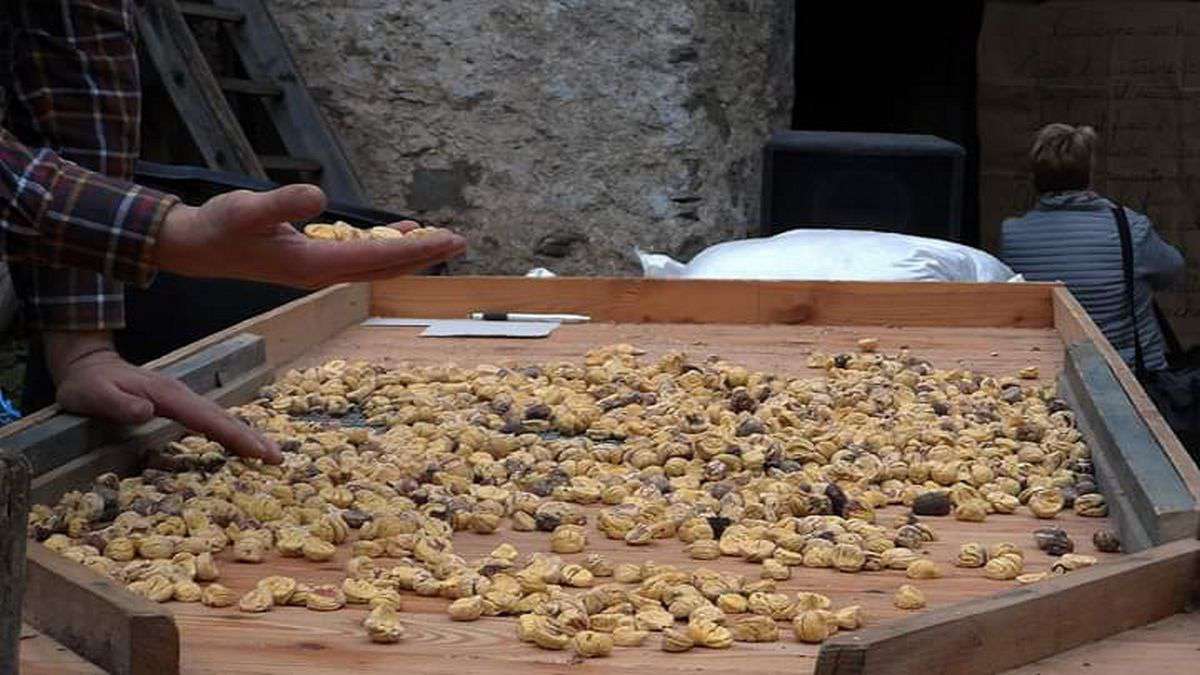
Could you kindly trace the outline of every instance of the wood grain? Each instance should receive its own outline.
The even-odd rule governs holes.
[[[1016,327],[1051,327],[1053,312],[1049,296],[1053,284],[989,284],[830,282],[635,279],[627,278],[407,277],[372,283],[371,313],[382,316],[461,318],[474,311],[570,312],[589,315],[596,321],[626,323],[697,323]]]
[[[19,649],[21,675],[103,675],[104,671],[83,659],[50,637],[25,624],[22,628]]]
[[[1064,364],[1061,343],[1051,329],[945,328],[813,326],[646,324],[586,324],[562,326],[546,338],[536,340],[492,338],[480,339],[418,338],[421,328],[351,326],[334,337],[316,345],[280,369],[314,366],[332,359],[357,358],[392,366],[407,362],[421,364],[453,362],[466,366],[488,363],[511,365],[560,360],[579,361],[587,350],[615,343],[629,343],[647,351],[645,359],[655,359],[670,351],[682,351],[698,361],[715,354],[749,367],[786,375],[821,374],[805,367],[806,358],[813,352],[835,353],[856,350],[856,342],[863,337],[878,338],[881,351],[894,352],[907,347],[914,355],[929,358],[940,368],[967,368],[994,375],[1013,375],[1020,367],[1037,366],[1044,382],[1052,382]]]
[[[36,542],[29,545],[27,560],[27,601],[24,607],[24,619],[35,628],[53,636],[59,642],[109,672],[125,675],[168,675],[179,671],[179,640],[173,617],[169,610],[132,593],[78,564],[61,557]]]
[[[1084,645],[1011,671],[1010,675],[1125,675],[1135,672],[1153,673],[1157,675],[1193,675],[1196,671],[1200,648],[1196,641],[1200,633],[1200,612],[1177,614],[1149,625],[1127,631],[1096,642]]]
[[[960,604],[874,628],[835,637],[823,646],[816,670],[819,675],[864,675],[907,674],[934,666],[945,675],[990,673],[1021,665],[1064,650],[1181,612],[1196,589],[1200,576],[1200,542],[1190,538],[1130,555],[1109,564],[1085,569],[981,601]]]
[[[1109,366],[1136,410],[1169,458],[1194,499],[1200,502],[1200,468],[1195,463],[1142,387],[1135,376],[1078,302],[1064,286],[1052,289],[1054,325],[1061,336],[1064,346],[1087,341],[1093,344]]]

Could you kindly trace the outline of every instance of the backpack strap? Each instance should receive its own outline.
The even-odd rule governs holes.
[[[1140,378],[1147,374],[1135,310],[1134,279],[1134,263],[1131,228],[1127,216],[1123,207],[1117,205],[1112,208],[1112,212],[1116,221],[1121,247],[1125,298],[1133,334],[1135,355],[1135,375]]]

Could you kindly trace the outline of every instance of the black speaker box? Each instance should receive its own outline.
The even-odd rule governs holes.
[[[761,212],[761,236],[768,236],[796,228],[867,229],[962,241],[962,201],[965,149],[956,143],[928,135],[803,131],[783,131],[774,133],[765,147]]]

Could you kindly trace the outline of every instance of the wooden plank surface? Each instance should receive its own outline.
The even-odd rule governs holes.
[[[1049,295],[1054,284],[872,283],[868,282],[773,282],[726,280],[667,280],[620,278],[404,277],[372,284],[371,314],[385,316],[461,318],[474,311],[570,312],[590,315],[594,320],[628,323],[709,323],[1009,327],[1050,327],[1054,317]]]
[[[895,352],[906,346],[914,355],[930,359],[939,368],[971,368],[987,374],[1011,375],[1024,366],[1037,366],[1044,382],[1053,382],[1065,362],[1060,340],[1051,329],[943,328],[917,328],[870,326],[789,326],[771,325],[607,324],[563,325],[548,337],[536,340],[495,338],[469,339],[419,338],[420,327],[371,327],[354,325],[282,364],[272,359],[270,363],[290,367],[306,367],[334,359],[363,359],[391,366],[406,362],[425,364],[452,362],[467,366],[483,363],[509,364],[562,360],[579,361],[587,350],[616,343],[629,343],[646,350],[648,360],[672,351],[682,351],[699,360],[715,354],[748,366],[783,374],[820,373],[805,367],[805,360],[812,352],[836,353],[856,350],[856,342],[863,337],[878,338],[880,351]]]
[[[1067,364],[1063,376],[1063,388],[1076,412],[1081,428],[1092,443],[1099,481],[1109,499],[1110,510],[1121,524],[1126,548],[1130,552],[1182,538],[1194,538],[1200,527],[1200,509],[1176,469],[1134,407],[1093,343],[1084,342],[1068,346]]]
[[[1187,539],[1124,557],[1109,564],[1089,568],[982,601],[960,604],[881,626],[834,637],[824,645],[816,670],[819,675],[875,675],[916,673],[933,666],[944,675],[999,672],[1104,637],[1172,615],[1184,609],[1200,582],[1200,541]]]
[[[35,542],[29,546],[27,574],[27,601],[24,607],[24,618],[32,626],[51,635],[60,642],[110,673],[137,675],[168,675],[179,671],[179,640],[174,620],[169,610],[111,583],[85,567],[61,557]]]
[[[700,650],[684,655],[665,655],[653,644],[637,649],[620,649],[612,659],[576,664],[568,653],[543,651],[515,641],[512,619],[489,619],[470,624],[451,623],[443,613],[447,601],[407,596],[403,617],[410,636],[398,646],[380,646],[367,642],[359,624],[364,614],[359,608],[324,615],[292,607],[256,616],[189,605],[172,605],[182,637],[183,672],[190,673],[344,672],[349,666],[364,673],[391,671],[402,658],[406,668],[422,673],[505,672],[558,673],[567,671],[633,673],[646,671],[718,673],[806,672],[814,666],[818,649],[792,641],[785,625],[784,641],[763,645],[737,645],[729,651]],[[1046,382],[1062,367],[1063,352],[1056,334],[1050,329],[918,328],[709,325],[590,325],[564,326],[544,340],[473,340],[418,338],[419,329],[351,327],[280,368],[309,366],[334,358],[361,358],[389,365],[454,361],[465,366],[486,362],[513,364],[578,358],[589,348],[624,341],[648,350],[647,359],[680,349],[699,359],[713,353],[780,374],[821,374],[805,367],[805,358],[812,350],[834,352],[852,349],[859,337],[877,337],[886,352],[905,346],[941,367],[971,367],[990,374],[1009,374],[1026,365],[1037,365]],[[1046,569],[1052,560],[1033,548],[1030,532],[1046,523],[1024,515],[994,516],[981,526],[942,518],[926,519],[942,539],[929,545],[928,555],[942,565],[947,578],[919,583],[934,608],[1013,589],[1016,583],[985,580],[980,571],[952,567],[958,545],[971,539],[987,544],[1013,540],[1028,551],[1030,569]],[[849,575],[829,570],[798,569],[784,588],[826,591],[838,605],[863,604],[875,625],[904,615],[891,605],[891,593],[908,579],[896,571]],[[221,556],[221,582],[238,591],[248,590],[263,576],[284,572],[310,583],[338,582],[348,553],[344,548],[335,560],[322,564],[275,558],[262,565],[239,564]],[[603,540],[592,531],[589,552],[603,552],[615,561],[656,561],[754,574],[757,567],[732,559],[701,563],[686,558],[678,541],[662,541],[643,549]],[[495,535],[455,534],[456,550],[469,558],[482,555],[503,541],[511,541],[524,552],[549,551],[545,533],[514,533],[505,528]],[[1070,531],[1081,552],[1091,553],[1090,534],[1110,521],[1066,514],[1055,522]],[[895,507],[880,512],[885,519],[904,511]],[[1106,561],[1121,557],[1099,554]]]
[[[83,659],[50,637],[25,624],[22,627],[19,648],[21,675],[103,675],[104,671],[97,666]]]
[[[1193,498],[1200,502],[1200,470],[1140,385],[1134,375],[1078,302],[1064,286],[1052,289],[1054,324],[1065,345],[1088,341],[1094,345],[1109,366],[1129,397],[1132,404],[1171,460]]]
[[[1192,675],[1197,672],[1200,653],[1200,612],[1177,614],[1149,625],[1127,631],[1093,643],[1087,644],[1011,671],[1010,675],[1125,675],[1136,672],[1149,673],[1156,675]]]

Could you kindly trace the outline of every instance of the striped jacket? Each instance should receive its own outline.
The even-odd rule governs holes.
[[[1133,321],[1128,311],[1124,288],[1120,240],[1110,201],[1090,190],[1043,194],[1033,210],[1020,217],[1006,220],[1002,226],[1001,259],[1029,281],[1063,281],[1126,362],[1132,365],[1134,360]],[[1180,253],[1160,237],[1146,216],[1126,209],[1132,233],[1134,260],[1134,298],[1136,322],[1147,369],[1158,370],[1166,367],[1164,339],[1152,309],[1153,291],[1163,289],[1183,276],[1184,260]]]

